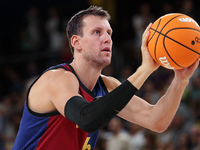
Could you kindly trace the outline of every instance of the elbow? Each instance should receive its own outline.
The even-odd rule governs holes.
[[[100,128],[96,128],[88,126],[80,126],[81,129],[86,132],[90,133],[94,133],[98,131],[99,129]]]
[[[99,120],[96,120],[92,122],[88,122],[83,124],[84,123],[79,124],[79,127],[84,131],[90,133],[95,133],[96,132],[105,126],[106,126],[107,123],[103,123]]]
[[[160,133],[162,133],[166,131],[168,127],[168,125],[159,123],[156,123],[153,125],[152,126],[150,129],[155,132]]]
[[[167,130],[167,127],[162,127],[158,126],[160,127],[156,127],[152,129],[154,131],[158,133],[162,133]]]

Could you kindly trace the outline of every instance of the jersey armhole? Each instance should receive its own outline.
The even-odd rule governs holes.
[[[55,69],[61,68],[67,70],[68,71],[65,67],[61,66],[55,66],[57,67],[52,67],[46,70],[42,73],[42,75],[41,75],[35,79],[35,80],[30,86],[28,89],[26,96],[26,103],[25,104],[29,112],[30,113],[35,116],[40,117],[48,117],[57,115],[61,114],[57,111],[56,111],[45,113],[39,113],[33,111],[33,109],[32,111],[28,105],[28,96],[32,87],[38,80],[44,73],[50,70]]]

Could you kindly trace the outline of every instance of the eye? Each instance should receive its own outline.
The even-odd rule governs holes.
[[[99,30],[95,30],[94,33],[95,34],[100,34],[100,31]]]
[[[108,35],[112,36],[112,32],[108,32],[107,31]]]

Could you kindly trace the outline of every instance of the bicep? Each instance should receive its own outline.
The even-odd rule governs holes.
[[[130,101],[118,115],[124,119],[142,126],[146,128],[149,128],[150,122],[150,115],[151,111],[154,107],[141,98],[135,95],[134,95]]]

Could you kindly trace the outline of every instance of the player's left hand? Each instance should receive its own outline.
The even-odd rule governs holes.
[[[174,70],[175,74],[175,77],[182,81],[189,81],[189,80],[193,74],[194,72],[197,68],[199,64],[200,58],[199,58],[190,66],[182,69]]]

